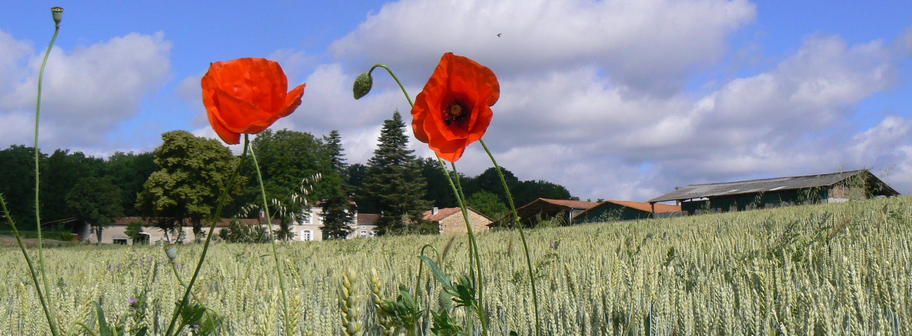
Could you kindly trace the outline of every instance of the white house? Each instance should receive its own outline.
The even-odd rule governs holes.
[[[130,245],[134,243],[157,244],[193,242],[194,238],[192,226],[185,226],[173,231],[167,232],[155,226],[152,221],[138,217],[121,217],[115,219],[114,223],[102,230],[101,244],[119,244]],[[292,241],[303,241],[324,240],[323,229],[322,207],[311,207],[306,213],[301,222],[290,225],[290,231],[294,234]],[[355,211],[352,221],[348,225],[352,229],[347,239],[366,237],[372,237],[376,235],[376,223],[380,215],[359,213]],[[96,243],[98,239],[96,234],[88,224],[76,228],[76,233],[83,242]],[[126,233],[128,225],[134,222],[142,223],[141,241],[134,242]],[[239,219],[241,224],[250,225],[265,226],[265,218],[258,219]],[[223,219],[216,225],[214,233],[216,236],[231,224],[231,219]],[[278,231],[279,227],[277,222],[273,221],[273,229]],[[204,226],[203,231],[207,231],[209,226]]]

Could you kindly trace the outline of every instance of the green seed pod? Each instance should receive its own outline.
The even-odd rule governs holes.
[[[52,13],[52,17],[56,25],[60,26],[59,25],[62,20],[63,8],[61,7],[52,7],[51,9]]]
[[[359,99],[369,93],[372,87],[372,76],[368,73],[363,73],[358,76],[354,82],[353,87],[353,94],[355,99]]]

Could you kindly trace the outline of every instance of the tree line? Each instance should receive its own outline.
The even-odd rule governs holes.
[[[54,228],[54,223],[86,222],[98,228],[110,224],[115,217],[132,216],[154,219],[157,226],[166,229],[191,225],[197,234],[205,228],[203,220],[213,212],[224,187],[233,171],[238,170],[238,188],[228,191],[229,201],[222,212],[223,217],[254,218],[263,215],[261,195],[255,166],[250,158],[243,161],[217,140],[194,136],[185,130],[162,133],[162,143],[153,152],[127,153],[118,152],[104,159],[62,149],[40,155],[42,212],[46,227]],[[432,207],[454,207],[458,205],[439,163],[435,158],[418,158],[407,146],[406,126],[397,112],[384,123],[374,154],[366,164],[347,164],[340,133],[334,130],[322,137],[293,130],[263,131],[250,143],[259,163],[272,219],[277,219],[280,237],[289,235],[289,225],[310,215],[306,210],[313,206],[322,208],[325,239],[346,238],[353,212],[381,214],[378,228],[381,234],[436,232],[436,228],[421,222],[422,213]],[[33,147],[13,145],[0,151],[0,191],[8,201],[11,214],[21,228],[34,229],[34,174]],[[507,213],[507,201],[495,170],[491,168],[474,177],[458,174],[470,207],[495,220]],[[541,180],[521,181],[508,170],[503,170],[518,207],[539,197],[567,199],[572,196],[564,186]],[[0,227],[0,233],[10,228]]]

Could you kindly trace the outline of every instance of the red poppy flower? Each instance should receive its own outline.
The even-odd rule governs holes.
[[[288,87],[287,78],[281,67],[277,62],[261,58],[240,58],[229,61],[212,63],[208,71],[201,81],[203,102],[206,108],[210,124],[223,141],[229,144],[239,144],[240,133],[255,134],[263,131],[280,118],[290,114],[300,105],[305,83],[286,93]]]
[[[495,104],[499,97],[499,83],[494,73],[488,68],[466,57],[458,56],[448,52],[444,54],[434,72],[421,92],[417,96],[412,112],[412,128],[417,139],[424,142],[442,158],[454,162],[460,158],[468,145],[482,138],[493,117],[493,113],[490,107]]]

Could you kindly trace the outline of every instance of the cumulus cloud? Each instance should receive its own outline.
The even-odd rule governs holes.
[[[355,61],[365,67],[370,62],[384,62],[402,70],[406,76],[421,79],[427,78],[437,59],[446,51],[467,55],[497,70],[499,75],[526,74],[571,68],[581,64],[594,65],[607,70],[619,82],[637,89],[661,93],[674,92],[697,67],[712,63],[724,53],[728,35],[755,18],[755,5],[743,0],[728,1],[716,0],[684,1],[649,0],[640,1],[589,0],[551,1],[544,0],[474,1],[441,0],[437,1],[404,0],[386,5],[377,13],[368,17],[357,29],[333,44],[330,48],[338,58]]]
[[[44,80],[42,108],[42,123],[43,141],[45,146],[70,148],[91,145],[98,145],[117,124],[135,115],[144,96],[164,83],[170,71],[169,55],[171,46],[161,33],[150,35],[132,33],[71,51],[55,48],[49,57]],[[38,70],[42,56],[30,51],[26,53],[21,51],[12,58],[18,63],[22,57],[28,57],[28,71],[21,74],[0,72],[0,82],[14,83],[8,88],[0,91],[0,118],[18,120],[24,115],[32,116],[35,100]],[[30,134],[26,136],[16,134],[4,137],[1,144],[30,143]],[[20,46],[24,43],[0,36],[0,50],[7,50],[7,45]],[[0,55],[0,70],[4,61]]]

